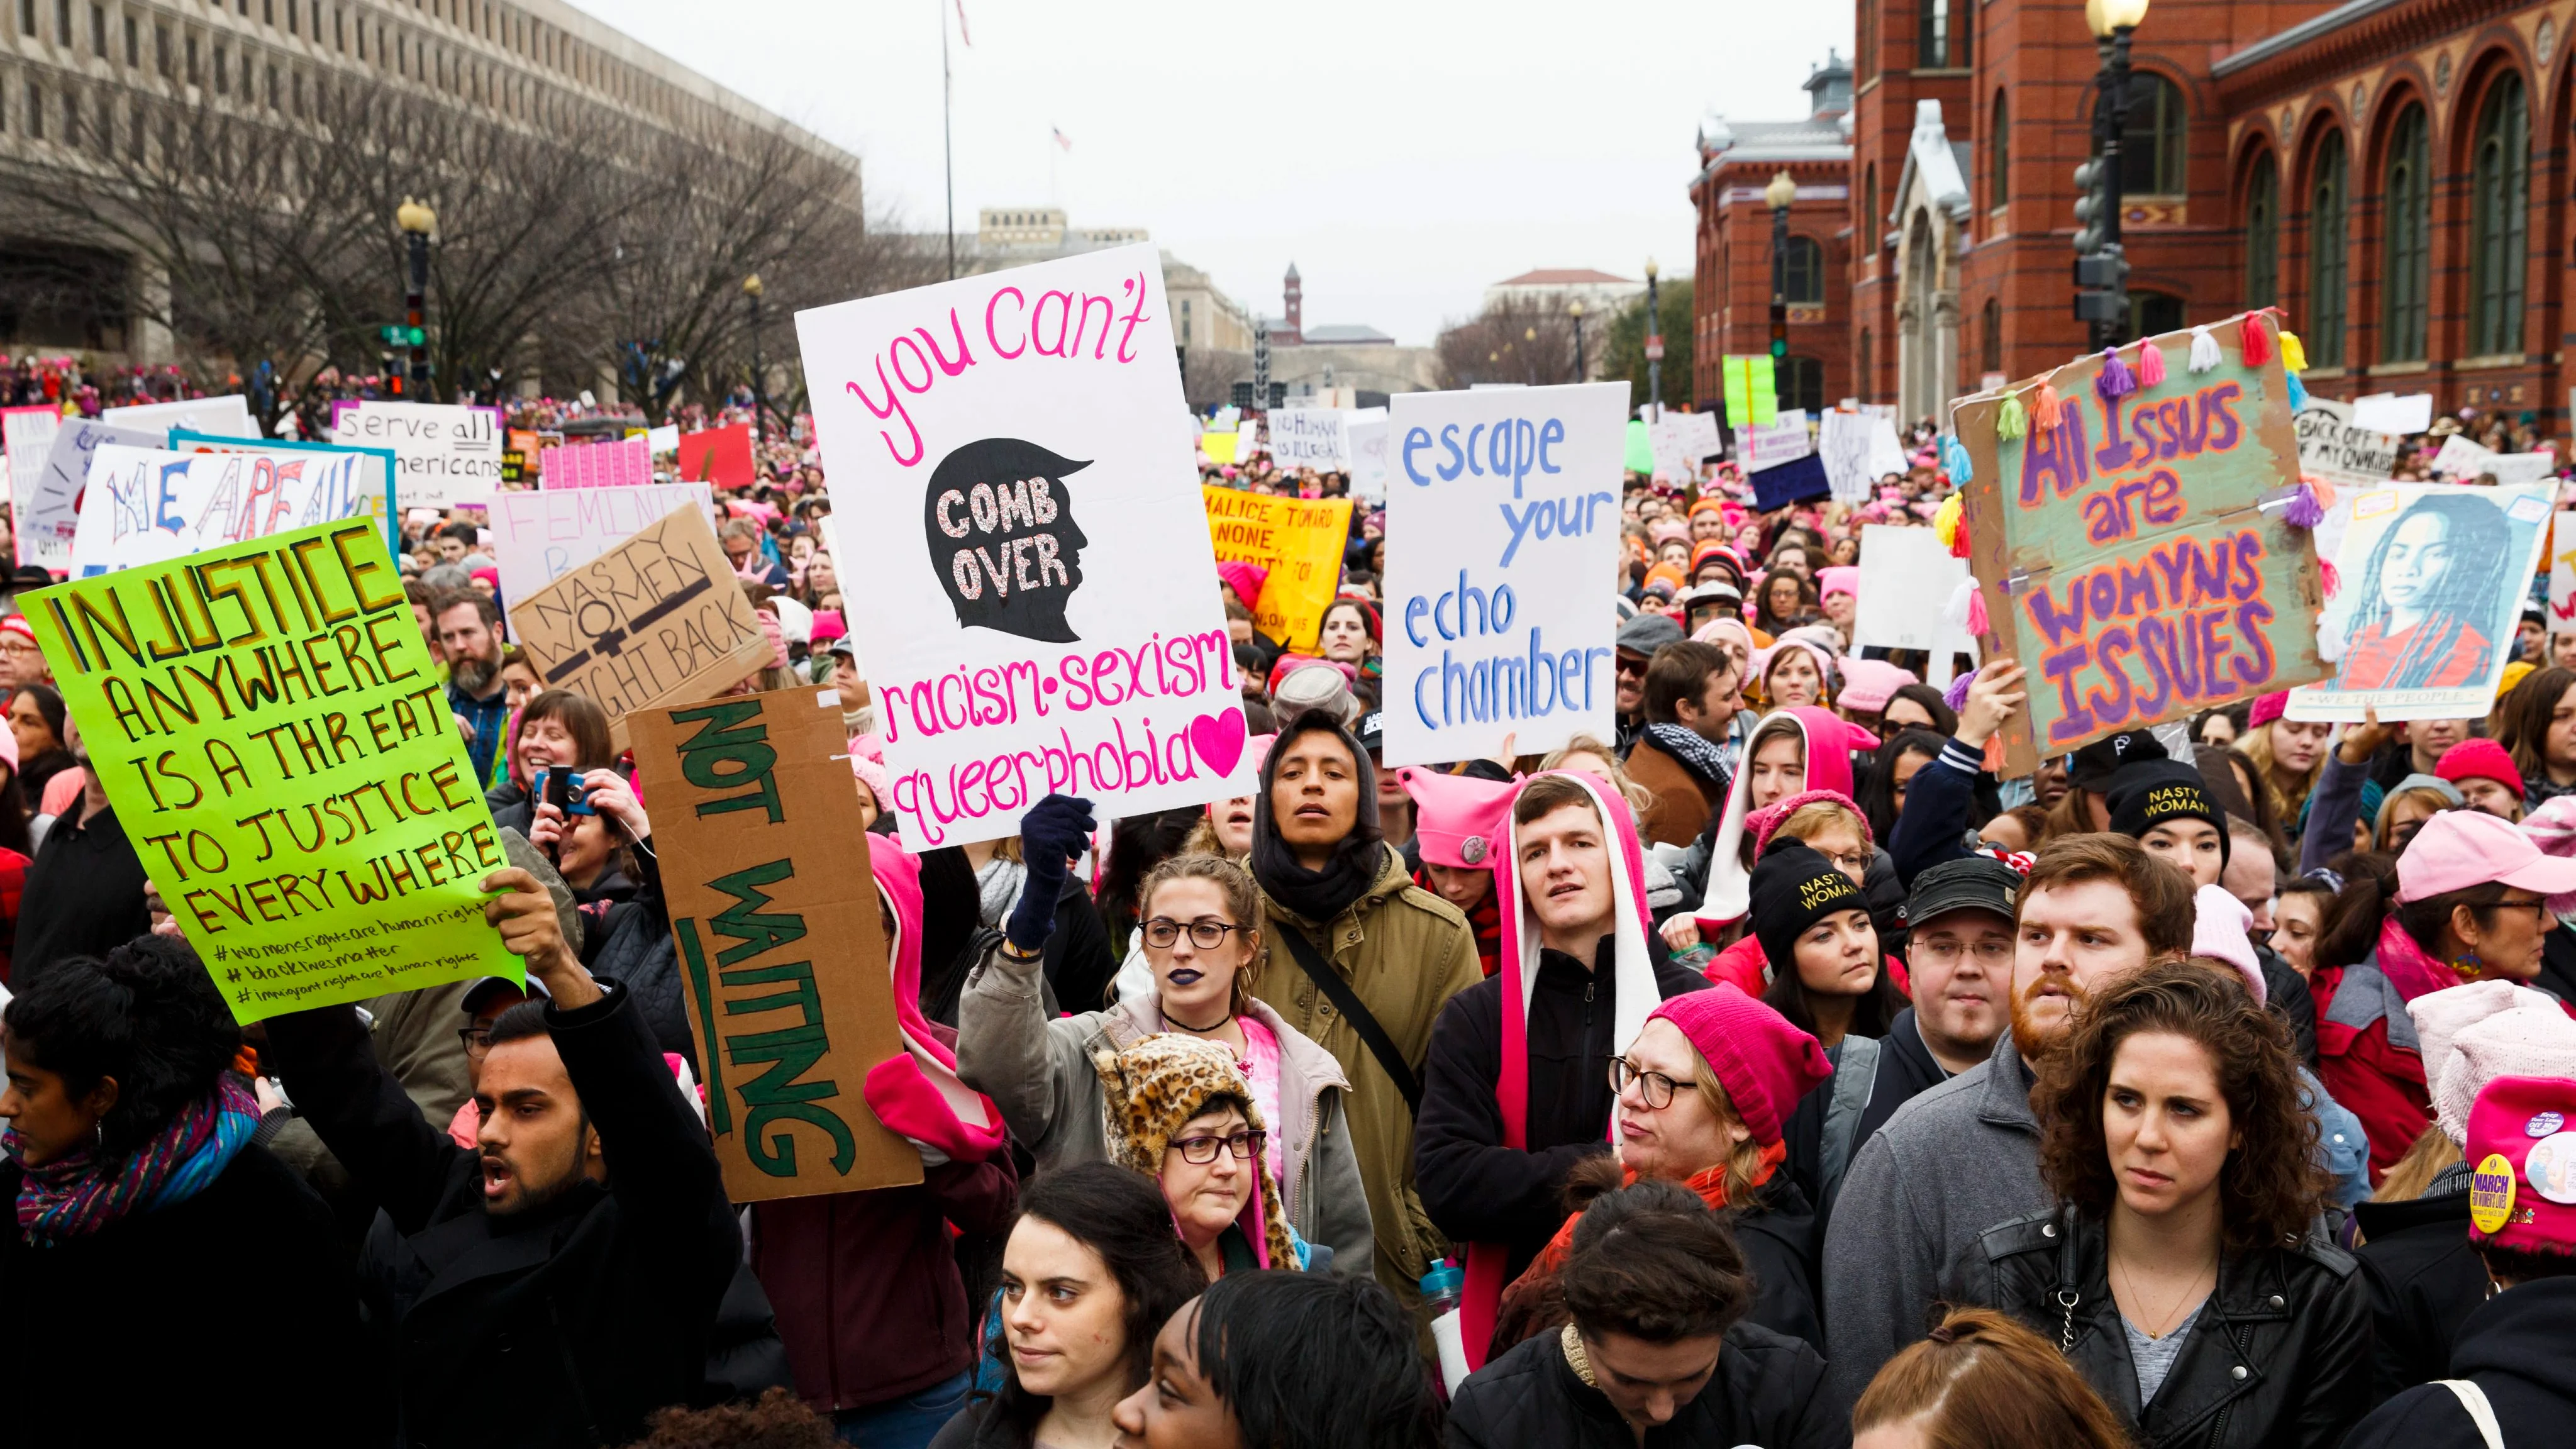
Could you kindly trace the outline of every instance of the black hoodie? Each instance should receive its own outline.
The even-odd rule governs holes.
[[[2363,1241],[2356,1251],[2372,1306],[2374,1329],[2372,1399],[2381,1403],[2409,1387],[2447,1376],[2456,1339],[2465,1320],[2486,1300],[2490,1285],[2483,1263],[2467,1239],[2470,1220],[2466,1166],[2461,1165],[2438,1177],[2427,1194],[2415,1200],[2359,1203],[2354,1212]]]
[[[2576,1278],[2549,1278],[2524,1283],[2490,1298],[2466,1318],[2451,1354],[2449,1376],[2469,1379],[2485,1394],[2502,1431],[2502,1443],[2513,1447],[2563,1444],[2576,1415],[2576,1299]],[[2363,1419],[2344,1442],[2344,1449],[2481,1449],[2485,1441],[2451,1388],[2430,1382],[2407,1390]]]

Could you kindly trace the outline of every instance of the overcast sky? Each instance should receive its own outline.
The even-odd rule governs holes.
[[[978,207],[1058,203],[1075,226],[1137,225],[1258,313],[1279,313],[1279,278],[1292,260],[1302,275],[1308,324],[1371,324],[1409,344],[1428,343],[1443,321],[1473,314],[1485,285],[1533,267],[1589,267],[1637,278],[1649,254],[1672,276],[1691,268],[1693,137],[1705,113],[1772,120],[1806,113],[1800,83],[1831,45],[1850,53],[1850,6],[1695,0],[1317,0],[1255,5],[1212,0],[963,0],[971,47],[957,42],[955,0],[573,0],[630,35],[861,155],[873,200],[899,207],[909,230],[942,225],[940,19],[952,28],[956,217],[971,232]]]

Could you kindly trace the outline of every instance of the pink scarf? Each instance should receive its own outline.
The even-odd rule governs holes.
[[[2394,914],[2383,922],[2376,949],[2377,964],[2381,972],[2397,990],[2404,1001],[2411,1002],[2421,996],[2461,984],[2458,974],[2447,965],[2432,958],[2403,927]]]

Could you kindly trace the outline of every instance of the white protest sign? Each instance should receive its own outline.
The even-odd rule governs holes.
[[[1861,531],[1861,567],[1853,623],[1853,647],[1931,650],[1939,639],[1947,603],[1968,574],[1968,561],[1953,556],[1932,529],[1867,524]]]
[[[0,408],[0,457],[5,457],[17,564],[39,563],[51,568],[65,568],[69,541],[60,526],[71,521],[70,498],[52,500],[52,507],[40,495],[52,446],[62,430],[63,414],[49,404]]]
[[[2353,426],[2367,430],[2405,435],[2427,431],[2431,427],[2433,399],[2429,393],[2406,394],[2382,393],[2363,396],[2355,400],[2349,421]]]
[[[2302,472],[2315,474],[2338,487],[2367,487],[2388,481],[2394,472],[2399,441],[2397,435],[2353,426],[2354,405],[2309,394],[2306,406],[2293,416]]]
[[[2555,554],[2549,561],[2550,577],[2546,624],[2552,633],[2576,632],[2576,512],[2560,511],[2555,515],[2553,533]]]
[[[2456,433],[2446,438],[2443,445],[2431,462],[2436,472],[2466,483],[2490,475],[2499,484],[2534,482],[2554,475],[2558,465],[2554,454],[2546,452],[2501,454],[2471,441],[2463,435]]]
[[[1854,506],[1868,501],[1876,480],[1890,472],[1902,474],[1908,465],[1890,421],[1862,413],[1834,411],[1823,414],[1815,449],[1823,458],[1834,500]]]
[[[711,503],[712,486],[699,482],[597,488],[511,491],[498,494],[490,501],[488,523],[493,533],[502,599],[506,602],[527,598],[566,572],[592,561],[675,509],[695,502],[713,528],[720,523]]]
[[[1349,452],[1349,475],[1350,493],[1353,498],[1373,503],[1383,503],[1386,497],[1390,470],[1388,454],[1389,433],[1388,408],[1358,409],[1346,415],[1344,435]]]
[[[68,570],[72,564],[73,541],[77,531],[79,505],[94,453],[103,443],[158,449],[167,443],[167,435],[159,430],[120,427],[85,418],[65,419],[43,461],[31,497],[21,495],[15,516],[20,561],[38,563],[55,570]]]
[[[240,452],[184,452],[102,443],[93,452],[72,549],[72,572],[81,577],[180,558],[184,555],[323,522],[360,516],[382,521],[388,504],[382,458],[366,453],[283,448]]]
[[[1086,797],[1108,819],[1250,793],[1255,779],[1197,470],[1188,440],[1167,421],[1184,402],[1156,248],[1143,243],[801,312],[796,318],[836,520],[864,532],[868,567],[841,574],[857,648],[868,663],[904,843],[914,851],[1011,835],[1030,806],[1051,791]]]
[[[1809,456],[1813,450],[1807,427],[1807,417],[1804,409],[1782,409],[1773,424],[1737,429],[1737,444],[1741,462],[1747,472],[1758,471]]]
[[[498,490],[501,481],[503,437],[491,410],[456,405],[363,400],[348,407],[339,420],[333,441],[344,445],[391,449],[399,465],[398,496],[401,506],[448,507],[462,498],[483,498]]]
[[[1338,472],[1346,466],[1346,444],[1343,436],[1344,416],[1338,409],[1282,409],[1268,413],[1271,456],[1280,468]]]
[[[246,398],[240,395],[228,395],[104,408],[99,420],[116,426],[157,430],[183,429],[200,433],[256,441],[261,435],[250,414]]]
[[[1488,391],[1396,394],[1390,401],[1391,463],[1387,535],[1407,542],[1388,554],[1383,725],[1387,766],[1495,755],[1509,734],[1520,752],[1549,751],[1582,732],[1609,738],[1614,726],[1613,644],[1617,620],[1602,591],[1617,557],[1627,383],[1598,383]]]
[[[1677,483],[1696,483],[1703,459],[1723,449],[1715,419],[1712,414],[1665,411],[1646,425],[1657,472]]]

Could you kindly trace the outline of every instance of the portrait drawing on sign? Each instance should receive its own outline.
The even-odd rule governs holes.
[[[1079,558],[1088,540],[1076,521],[1065,477],[1091,465],[1019,439],[991,438],[967,444],[948,454],[932,473],[925,495],[925,533],[929,550],[960,627],[986,627],[1048,644],[1077,642],[1065,611],[1084,578]]]
[[[2343,690],[2458,688],[2487,677],[2497,639],[2510,636],[2510,615],[2500,631],[2493,620],[2517,555],[2509,526],[2498,507],[2480,498],[2439,494],[2417,498],[2373,545],[2347,632],[2349,642],[2336,686]]]

